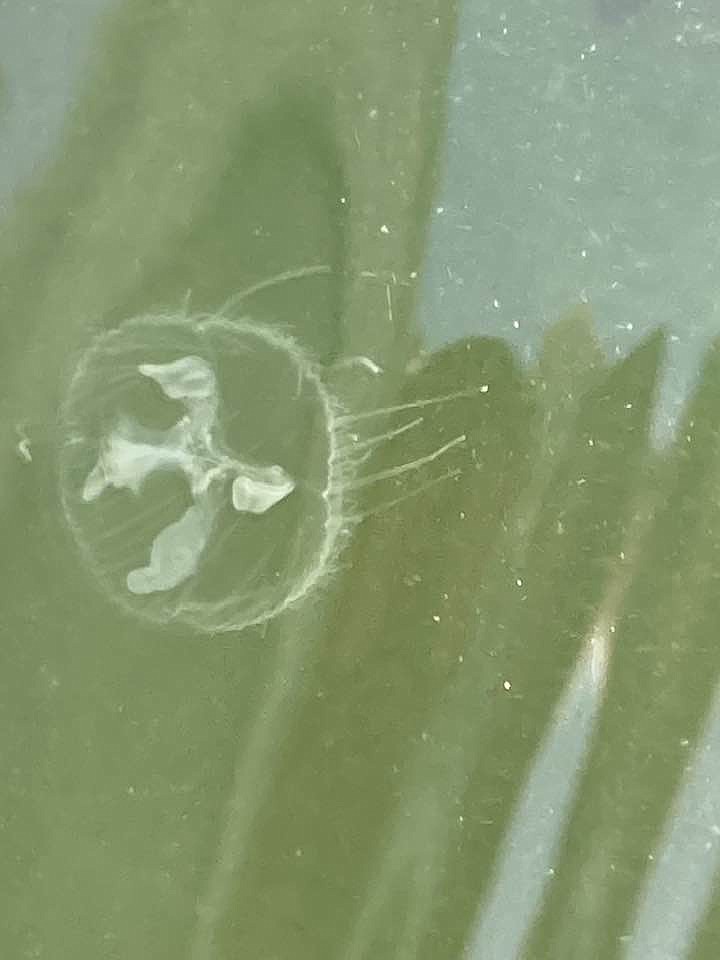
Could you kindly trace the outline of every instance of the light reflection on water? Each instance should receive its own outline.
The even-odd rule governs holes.
[[[0,91],[0,220],[11,195],[34,177],[43,163],[50,160],[59,140],[67,113],[76,101],[79,82],[82,77],[98,21],[119,0],[60,0],[47,4],[32,4],[10,0],[0,6],[0,65],[2,69]],[[32,49],[28,50],[27,37],[32,37]]]
[[[479,333],[504,336],[526,360],[535,356],[546,327],[572,302],[589,301],[600,339],[610,358],[623,356],[659,324],[668,330],[669,354],[655,416],[654,441],[661,447],[673,437],[683,403],[696,380],[702,353],[720,329],[718,290],[720,278],[715,248],[720,219],[716,198],[718,124],[699,105],[719,92],[717,72],[707,53],[718,49],[720,18],[713,5],[618,3],[504,7],[499,12],[476,0],[461,5],[457,42],[450,70],[444,176],[433,205],[421,308],[428,346]],[[593,16],[593,7],[609,13],[611,17]],[[628,11],[639,15],[625,23]]]

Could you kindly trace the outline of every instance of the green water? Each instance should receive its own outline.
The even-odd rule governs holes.
[[[667,343],[656,331],[612,364],[598,344],[591,307],[570,295],[528,363],[512,342],[490,338],[488,325],[427,354],[418,317],[431,208],[443,182],[456,5],[428,0],[383,4],[198,2],[149,6],[136,0],[105,13],[53,158],[14,195],[0,239],[0,774],[0,953],[1,957],[304,960],[386,958],[614,958],[625,957],[655,863],[662,859],[695,746],[702,742],[718,674],[720,353],[712,344],[674,441],[660,452],[650,438]],[[82,490],[139,364],[172,362],[205,347],[155,341],[97,373],[87,356],[130,316],[162,316],[182,325],[221,310],[226,320],[277,332],[300,374],[297,387],[249,348],[204,356],[222,371],[218,427],[237,455],[283,465],[301,485],[243,527],[226,501],[214,515],[218,577],[187,597],[231,605],[232,617],[129,595],[125,581],[147,522],[146,549],[188,490],[172,473],[152,492],[105,488],[85,529]],[[701,960],[717,955],[717,918],[710,869],[703,888],[678,873],[674,904],[686,955]],[[492,937],[482,932],[513,840],[524,823],[537,856],[510,875],[513,890]],[[138,423],[156,415],[152,443],[184,413],[158,392],[132,407]],[[270,577],[274,600],[244,619],[237,580],[264,588]],[[566,710],[569,747],[540,775],[538,765]],[[709,863],[716,842],[712,783],[706,789],[701,840]],[[556,792],[553,808],[525,802],[528,782]],[[336,527],[327,551],[321,544],[322,502]],[[564,710],[566,691],[578,683],[581,707]],[[284,588],[283,575],[301,569],[303,589]],[[538,871],[534,908],[521,891]],[[703,902],[692,924],[686,916],[692,900]],[[302,376],[320,386],[303,394]]]

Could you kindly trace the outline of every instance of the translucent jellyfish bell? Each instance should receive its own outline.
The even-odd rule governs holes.
[[[160,621],[182,619],[208,631],[236,629],[268,619],[304,595],[323,574],[334,553],[340,525],[340,486],[333,481],[333,404],[312,361],[292,339],[264,325],[218,317],[195,318],[146,316],[134,319],[98,339],[83,358],[72,381],[65,409],[66,434],[60,458],[64,511],[81,550],[114,599],[143,616]]]

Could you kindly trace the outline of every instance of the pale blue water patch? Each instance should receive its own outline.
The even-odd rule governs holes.
[[[500,335],[516,345],[524,358],[533,357],[545,328],[579,299],[590,302],[599,336],[610,354],[621,356],[658,324],[666,326],[670,340],[669,360],[657,412],[656,434],[666,437],[698,369],[698,361],[710,339],[720,331],[720,117],[714,107],[720,93],[720,11],[708,0],[689,6],[659,0],[638,7],[635,17],[610,23],[591,2],[530,4],[515,0],[500,7],[469,0],[463,4],[449,87],[448,127],[442,183],[434,205],[423,281],[422,319],[430,349],[465,335]]]
[[[11,196],[16,189],[29,181],[44,161],[49,158],[61,134],[65,118],[75,99],[99,17],[114,4],[114,0],[44,0],[34,3],[23,0],[0,0],[0,72],[2,79],[0,122],[0,217],[5,213]]]

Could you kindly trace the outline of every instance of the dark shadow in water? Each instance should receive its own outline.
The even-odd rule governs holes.
[[[391,956],[456,957],[460,954],[524,778],[613,581],[635,513],[645,510],[649,464],[648,427],[663,340],[655,335],[623,362],[606,370],[589,332],[586,309],[570,314],[551,335],[536,377],[524,376],[503,344],[481,339],[458,343],[433,357],[421,372],[409,378],[400,399],[405,402],[478,386],[488,391],[441,405],[426,421],[424,438],[409,433],[391,443],[369,470],[416,458],[428,441],[465,433],[468,443],[454,451],[451,463],[460,474],[364,521],[343,561],[344,574],[335,588],[324,641],[306,675],[306,697],[284,745],[272,799],[257,825],[251,857],[239,874],[234,910],[216,934],[221,956],[292,945],[294,957]],[[388,494],[375,487],[364,508],[375,508]],[[617,748],[612,757],[622,776],[624,752]],[[578,837],[572,850],[579,856],[584,844]],[[288,850],[300,851],[290,867]],[[633,703],[621,704],[623,720]]]

